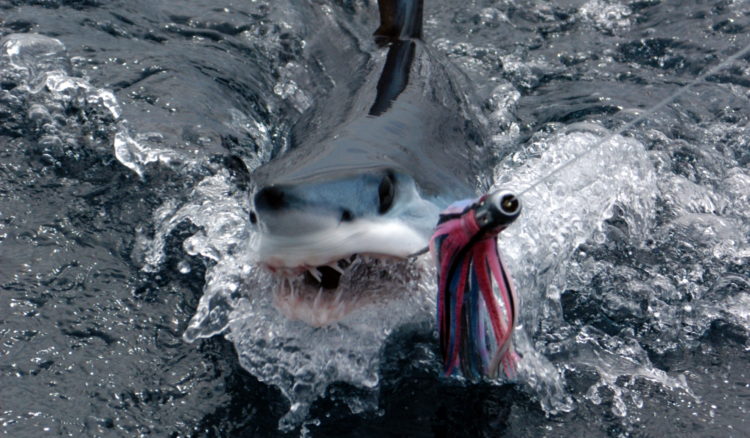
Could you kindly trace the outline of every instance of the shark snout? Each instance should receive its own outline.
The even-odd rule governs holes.
[[[307,235],[314,232],[337,227],[343,223],[350,223],[362,218],[379,216],[392,203],[394,191],[392,178],[389,173],[366,173],[347,175],[319,180],[294,183],[268,184],[260,188],[254,196],[255,215],[262,231],[269,234],[289,236],[296,235]]]
[[[255,217],[262,232],[270,236],[282,236],[291,237],[308,235],[337,227],[340,223],[353,221],[361,212],[354,213],[354,209],[360,204],[356,193],[347,193],[348,198],[336,195],[343,191],[332,187],[316,187],[312,185],[273,185],[264,187],[258,191],[254,197]]]
[[[263,218],[271,219],[289,213],[306,211],[310,214],[321,214],[332,217],[337,215],[340,221],[347,222],[355,219],[355,214],[350,204],[357,203],[357,199],[340,200],[341,202],[331,196],[324,197],[322,193],[314,193],[294,187],[276,186],[267,186],[258,191],[254,198],[254,202],[257,214]]]
[[[298,183],[269,184],[260,188],[254,196],[254,218],[261,235],[259,252],[260,260],[270,266],[289,268],[324,265],[358,254],[403,258],[425,247],[438,216],[439,207],[432,202],[420,197],[413,180],[405,174],[389,170],[384,170]]]

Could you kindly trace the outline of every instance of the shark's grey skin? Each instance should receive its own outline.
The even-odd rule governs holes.
[[[293,128],[290,150],[256,171],[254,177],[261,187],[254,195],[255,214],[262,234],[260,256],[263,263],[274,271],[296,274],[312,267],[331,264],[355,254],[404,257],[425,247],[442,209],[455,200],[475,196],[477,168],[485,157],[480,142],[480,131],[467,115],[465,98],[449,65],[437,58],[421,39],[422,3],[417,0],[380,0],[381,26],[374,34],[379,48],[368,63],[369,69],[360,75],[359,88],[345,99],[346,92],[335,93],[335,101],[325,101]]]

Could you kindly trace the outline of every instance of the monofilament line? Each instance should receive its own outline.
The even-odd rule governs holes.
[[[725,67],[732,62],[745,55],[750,52],[750,43],[747,46],[730,56],[720,63],[699,76],[692,81],[680,88],[675,92],[629,122],[625,124],[606,137],[596,142],[591,146],[580,153],[574,156],[564,163],[520,192],[518,197],[530,191],[542,183],[548,180],[572,164],[607,142],[626,131],[657,112],[667,105],[673,102],[688,90]]]

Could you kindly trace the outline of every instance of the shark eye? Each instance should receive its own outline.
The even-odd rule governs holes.
[[[379,204],[378,213],[382,214],[388,211],[391,207],[393,202],[394,196],[394,178],[392,173],[388,172],[383,178],[380,183],[378,188]]]

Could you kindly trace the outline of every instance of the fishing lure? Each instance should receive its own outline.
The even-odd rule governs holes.
[[[514,376],[518,357],[513,348],[512,335],[518,316],[518,299],[497,247],[497,235],[517,218],[521,211],[520,201],[512,194],[507,192],[496,192],[480,197],[477,201],[466,200],[457,202],[448,207],[441,215],[429,247],[437,265],[438,278],[437,320],[440,347],[445,375],[461,374],[465,377],[476,380],[482,377]]]
[[[466,378],[513,376],[519,358],[512,345],[513,330],[518,319],[518,302],[513,286],[502,261],[497,246],[497,235],[518,217],[522,208],[516,196],[506,192],[494,192],[475,201],[467,200],[454,203],[442,213],[429,245],[438,269],[437,322],[445,375],[463,374]],[[563,163],[521,191],[519,197],[531,191],[586,155],[645,120],[695,86],[736,60],[750,54],[750,45],[747,45],[633,119]]]

